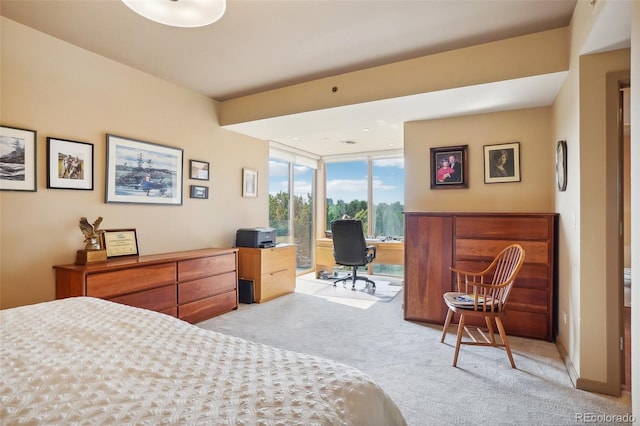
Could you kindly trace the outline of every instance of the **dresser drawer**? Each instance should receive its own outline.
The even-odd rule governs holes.
[[[237,308],[237,291],[232,291],[215,296],[210,297],[186,304],[181,304],[178,308],[178,316],[179,318],[191,323],[196,323],[212,317],[232,310]]]
[[[236,257],[235,253],[221,255],[182,261],[178,262],[178,281],[185,281],[228,272],[235,271],[236,269]]]
[[[86,286],[86,296],[101,298],[110,298],[124,294],[132,293],[169,284],[175,284],[176,280],[176,262],[140,267],[136,267],[123,270],[93,274],[87,275]]]
[[[108,299],[114,302],[142,308],[157,311],[168,311],[175,310],[177,303],[175,283],[167,286],[125,295]]]
[[[295,270],[291,269],[286,269],[275,272],[263,274],[261,276],[261,285],[253,290],[255,291],[254,300],[259,303],[263,302],[288,293],[295,291]]]
[[[262,273],[270,273],[290,269],[291,265],[295,265],[295,246],[286,246],[288,247],[264,249],[261,250],[261,269]]]
[[[520,240],[548,240],[550,235],[549,222],[546,217],[505,217],[501,216],[497,217],[489,216],[480,217],[472,216],[458,216],[455,220],[455,234],[456,238],[470,237],[479,238],[490,238]]]
[[[237,286],[235,272],[229,272],[224,274],[207,277],[191,281],[178,283],[178,300],[180,304],[188,303],[200,299],[235,290]]]
[[[492,260],[499,252],[510,244],[517,243],[521,245],[525,251],[525,263],[534,263],[549,264],[549,245],[547,241],[527,241],[479,239],[470,239],[458,238],[455,242],[455,256],[456,260],[461,258],[465,259],[482,258]]]

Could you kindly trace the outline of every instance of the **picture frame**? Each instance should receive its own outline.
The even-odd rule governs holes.
[[[107,258],[125,256],[135,256],[139,255],[136,229],[133,228],[129,229],[116,229],[104,230],[102,237],[103,242],[102,246],[106,250]]]
[[[195,185],[191,185],[190,188],[190,196],[191,198],[200,199],[208,199],[208,194],[209,188],[206,186]]]
[[[183,149],[124,137],[111,134],[107,134],[107,154],[105,203],[123,203],[177,205],[183,205]]]
[[[258,175],[257,171],[252,169],[244,168],[243,170],[242,189],[242,193],[243,197],[257,197],[258,179]]]
[[[560,192],[566,191],[567,185],[567,144],[565,140],[561,140],[557,142],[556,151],[556,176],[558,188]]]
[[[468,145],[457,145],[459,146],[436,147],[430,149],[431,163],[431,189],[455,189],[468,188]]]
[[[483,146],[484,154],[484,180],[485,184],[496,183],[517,182],[521,181],[520,164],[520,142],[502,143],[501,144],[487,145]]]
[[[47,137],[47,188],[58,189],[93,190],[94,180],[94,144],[50,137]]]
[[[3,170],[0,174],[0,190],[7,191],[24,191],[37,192],[37,132],[33,130],[11,127],[2,125],[0,128],[0,166]]]
[[[209,162],[202,161],[198,160],[190,160],[189,174],[191,179],[198,180],[204,180],[209,181],[209,166],[210,168]]]

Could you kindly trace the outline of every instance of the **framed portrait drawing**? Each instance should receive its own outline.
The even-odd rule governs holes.
[[[89,190],[93,190],[94,161],[93,144],[86,143],[47,137],[47,188]]]
[[[209,180],[209,162],[200,161],[196,160],[190,160],[189,174],[191,179],[200,180]]]
[[[209,188],[205,186],[195,185],[191,185],[190,188],[190,196],[191,198],[202,199],[208,199],[208,192]]]
[[[242,193],[243,197],[257,197],[257,189],[258,181],[257,179],[258,175],[256,170],[244,168],[243,170],[242,189],[243,187]]]
[[[149,204],[182,205],[183,199],[183,149],[136,140],[114,135],[107,134],[106,194],[105,203],[128,203]]]
[[[22,129],[4,126],[0,126],[0,190],[15,191],[37,191],[37,177],[36,152],[37,132],[33,130]]]
[[[521,180],[520,173],[520,142],[513,142],[504,144],[488,145],[484,145],[484,179],[485,183],[519,182]]]
[[[451,189],[468,188],[468,164],[467,159],[468,145],[462,145],[458,146],[440,147],[430,149],[431,163],[431,189]]]

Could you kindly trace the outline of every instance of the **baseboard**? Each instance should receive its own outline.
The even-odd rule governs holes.
[[[556,345],[569,375],[571,381],[576,389],[613,396],[621,396],[621,390],[619,386],[615,386],[607,382],[602,382],[581,378],[575,368],[561,339],[557,338],[556,341]]]

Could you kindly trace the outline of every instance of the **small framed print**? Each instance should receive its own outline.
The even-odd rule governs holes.
[[[559,191],[565,191],[567,186],[567,144],[565,140],[561,140],[557,142],[556,153],[556,175],[557,183]]]
[[[138,256],[138,250],[136,229],[114,229],[112,230],[105,230],[103,234],[104,247],[107,253],[107,257],[130,256]]]
[[[463,145],[459,146],[438,147],[430,149],[431,159],[431,189],[451,189],[468,188],[468,174],[467,157],[468,145]]]
[[[190,160],[190,169],[189,167],[190,178],[196,180],[209,180],[209,162],[200,161],[196,160]]]
[[[243,191],[242,193],[243,197],[257,197],[258,174],[256,170],[244,168],[243,171]]]
[[[191,185],[190,190],[190,194],[191,198],[202,199],[208,199],[208,192],[209,188],[205,186],[195,185]]]
[[[94,160],[93,149],[93,144],[86,143],[47,137],[47,188],[89,190],[93,190],[93,164]]]
[[[37,132],[33,130],[22,129],[4,126],[0,126],[0,190],[15,191],[37,191],[36,166],[36,151]]]
[[[520,142],[509,143],[484,146],[484,179],[485,183],[519,182],[521,180],[520,175]]]

